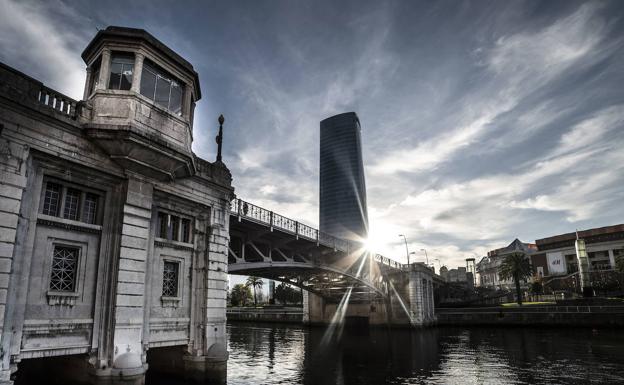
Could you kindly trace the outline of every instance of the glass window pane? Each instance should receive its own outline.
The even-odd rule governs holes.
[[[95,224],[96,220],[97,208],[97,203],[98,197],[97,195],[88,193],[85,198],[83,213],[83,221],[91,224]]]
[[[61,186],[55,183],[49,182],[46,185],[46,189],[44,199],[43,214],[53,216],[58,216],[61,189]]]
[[[122,65],[122,64],[113,62],[111,65],[111,70],[109,84],[108,88],[111,89],[119,89],[121,79]]]
[[[171,91],[171,96],[170,100],[169,109],[173,114],[181,115],[182,109],[182,101],[183,89],[180,85],[175,82],[172,82]]]
[[[191,240],[190,235],[190,220],[188,219],[182,219],[182,242],[189,243],[190,243]]]
[[[120,89],[123,90],[130,90],[132,84],[133,70],[133,64],[123,64],[122,66],[121,79]]]
[[[168,108],[171,82],[167,79],[160,76],[157,77],[156,91],[155,102],[163,107]]]
[[[146,67],[144,67],[142,71],[141,80],[140,93],[145,96],[153,100],[155,99],[156,74]]]
[[[64,218],[74,220],[78,220],[78,210],[80,198],[80,191],[75,189],[68,188],[65,199]]]
[[[171,216],[171,236],[169,239],[176,241],[179,241],[180,219],[180,218],[176,216]]]
[[[159,235],[157,235],[161,238],[167,238],[168,226],[168,215],[164,213],[160,212],[158,214],[158,227]]]

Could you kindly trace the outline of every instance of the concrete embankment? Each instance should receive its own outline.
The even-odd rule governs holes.
[[[436,310],[438,325],[455,325],[459,326],[472,325],[506,325],[527,326],[536,325],[569,326],[614,327],[624,327],[624,306],[521,306],[517,307],[493,307],[471,308],[441,308]]]
[[[227,321],[242,321],[265,322],[296,323],[302,323],[303,319],[303,311],[301,307],[266,308],[253,308],[234,307],[226,309]]]

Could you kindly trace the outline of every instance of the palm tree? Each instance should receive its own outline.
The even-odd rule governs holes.
[[[252,287],[253,291],[254,299],[254,305],[257,306],[256,286],[257,287],[262,289],[263,283],[262,279],[257,277],[251,276],[250,275],[247,279],[246,284],[248,287]]]
[[[506,256],[499,268],[499,275],[501,280],[504,280],[512,278],[515,283],[518,304],[522,305],[522,294],[519,282],[530,278],[533,274],[532,268],[529,260],[523,252],[515,252]]]

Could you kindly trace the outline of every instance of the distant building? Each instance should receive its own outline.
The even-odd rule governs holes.
[[[464,284],[470,287],[474,287],[473,280],[473,274],[467,271],[466,267],[460,267],[453,269],[449,269],[445,266],[440,267],[440,275],[445,282],[450,283],[455,283]]]
[[[577,237],[577,233],[567,233],[536,240],[537,250],[531,257],[532,262],[537,275],[542,277],[553,276],[563,276],[578,273],[578,262],[575,247],[575,241]],[[585,240],[589,262],[590,271],[611,271],[615,270],[616,259],[620,256],[624,256],[624,224],[609,226],[579,231],[578,237]]]
[[[514,287],[513,280],[509,279],[505,280],[501,280],[499,274],[499,269],[506,256],[515,252],[522,252],[526,254],[528,258],[537,251],[537,245],[529,243],[524,243],[517,239],[516,239],[506,247],[489,251],[486,257],[483,257],[476,266],[476,271],[479,277],[479,286],[484,287],[488,287],[500,289],[510,289]]]
[[[320,122],[320,179],[319,230],[339,238],[359,241],[368,237],[368,222],[365,180],[363,166],[361,143],[361,131],[359,119],[353,111],[328,118]]]

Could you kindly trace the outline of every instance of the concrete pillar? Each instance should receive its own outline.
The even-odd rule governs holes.
[[[423,321],[423,307],[422,282],[421,273],[412,271],[409,277],[409,299],[410,303],[409,306],[410,314],[412,325],[421,325]]]
[[[110,75],[111,53],[110,48],[103,48],[101,56],[101,63],[100,67],[99,80],[97,85],[97,89],[107,89]]]
[[[135,52],[135,58],[131,88],[131,91],[138,93],[140,93],[140,82],[142,74],[143,65],[144,59],[144,55],[139,52]]]
[[[303,310],[302,322],[305,324],[309,324],[310,322],[309,300],[309,293],[307,290],[303,290],[302,295],[302,312]]]

